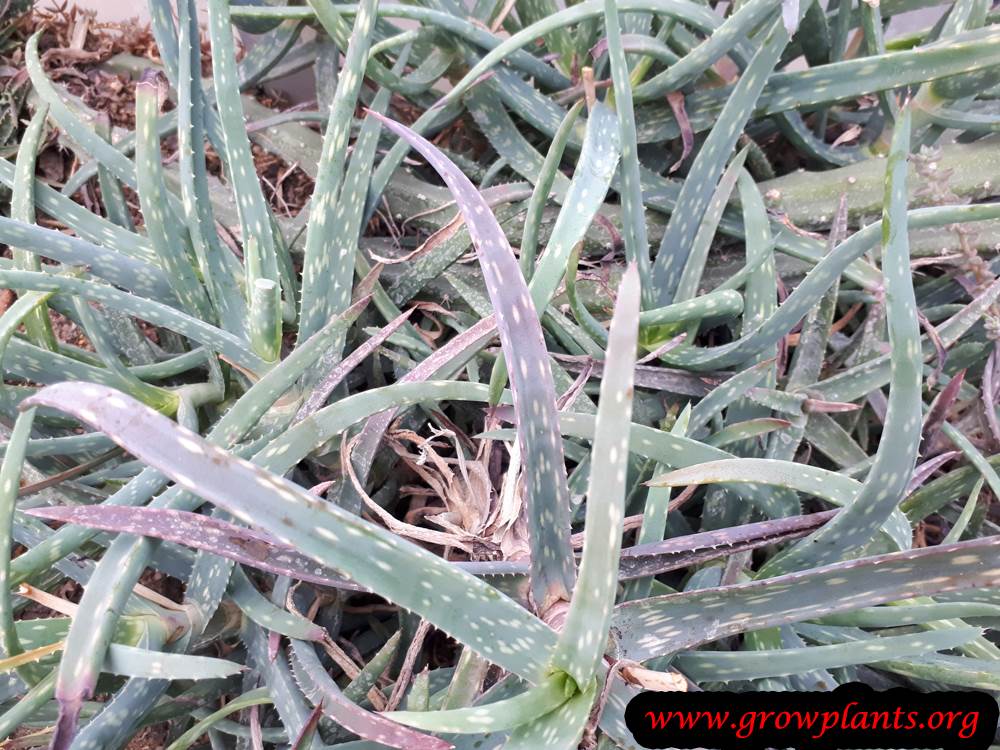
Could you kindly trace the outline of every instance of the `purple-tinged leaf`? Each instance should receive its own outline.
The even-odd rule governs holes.
[[[925,458],[931,449],[937,435],[947,418],[949,412],[957,398],[965,376],[966,371],[963,370],[955,374],[934,400],[923,421],[921,442],[919,455]]]
[[[445,740],[419,732],[366,710],[347,698],[323,667],[311,645],[300,641],[293,641],[291,651],[291,663],[294,674],[305,696],[327,716],[342,727],[366,740],[402,750],[448,750],[454,746]]]
[[[222,449],[131,398],[109,388],[89,383],[63,383],[47,387],[21,403],[20,409],[49,405],[109,434],[112,439],[142,461],[173,479],[178,485],[234,515],[240,522],[261,528],[288,545],[331,568],[336,569],[401,607],[420,615],[499,666],[530,681],[541,679],[556,637],[549,626],[490,585],[454,567],[424,549],[311,494],[298,485]]]
[[[317,730],[319,722],[323,715],[322,705],[317,705],[310,714],[307,720],[302,727],[297,737],[290,747],[290,750],[304,750],[311,746]]]
[[[1000,422],[997,417],[996,410],[997,381],[998,367],[1000,367],[1000,343],[995,342],[984,369],[981,395],[985,411],[985,416],[995,443],[1000,444]]]
[[[913,475],[906,491],[907,496],[915,491],[925,483],[936,470],[946,463],[961,455],[961,451],[947,451],[936,456],[916,466],[914,470]]]
[[[490,315],[451,339],[443,346],[432,353],[401,378],[398,382],[417,382],[431,379],[448,366],[476,352],[496,334],[495,316]],[[352,460],[358,481],[364,484],[382,438],[399,409],[389,409],[367,419],[352,452]],[[356,513],[360,513],[361,499],[355,492],[355,502],[341,503],[345,509]]]
[[[147,507],[82,506],[65,507],[60,506],[25,510],[28,515],[118,533],[143,535],[205,551],[266,572],[333,588],[364,592],[368,590],[263,532],[192,512]],[[619,578],[626,580],[682,569],[735,553],[795,539],[819,527],[838,511],[832,511],[765,521],[688,535],[622,549]],[[521,561],[490,561],[468,562],[455,561],[453,566],[477,576],[511,576],[529,574],[528,563]],[[318,630],[316,640],[322,639],[322,631]]]
[[[832,510],[818,513],[764,521],[694,534],[627,548],[622,551],[619,576],[623,580],[646,577],[699,564],[718,557],[751,550],[801,537],[822,526],[840,511]]]
[[[26,510],[27,515],[114,532],[152,537],[211,553],[257,569],[321,585],[355,591],[368,591],[334,571],[282,544],[268,534],[220,520],[214,517],[191,512],[159,508],[97,505],[99,506],[48,507]]]
[[[555,389],[540,322],[518,263],[504,233],[479,192],[463,173],[432,144],[406,127],[374,112],[369,113],[420,153],[440,175],[455,198],[477,252],[487,290],[494,307],[502,348],[508,365],[515,410],[518,414],[518,434],[529,502],[529,521],[532,564],[532,590],[536,604],[542,612],[559,599],[568,600],[574,581],[573,557],[570,542],[570,504],[561,439],[558,430]]]
[[[875,556],[833,564],[743,584],[665,595],[618,606],[613,626],[620,658],[642,661],[683,650],[743,632],[797,622],[907,598],[1000,585],[1000,537],[990,537],[967,542]]]
[[[298,411],[293,422],[298,422],[321,408],[333,391],[345,377],[369,355],[408,320],[413,311],[413,308],[399,315],[362,344],[329,371],[315,387]]]

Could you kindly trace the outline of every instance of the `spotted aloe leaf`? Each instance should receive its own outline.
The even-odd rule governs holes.
[[[258,333],[251,342],[255,352],[269,362],[276,358],[280,347],[281,319],[274,313],[280,308],[279,297],[278,253],[272,232],[270,215],[261,186],[256,177],[239,91],[239,80],[228,3],[221,0],[212,0],[208,5],[208,29],[213,51],[213,77],[223,144],[223,154],[233,185],[246,257],[245,269],[246,285],[251,318],[256,317],[264,323],[258,326]],[[250,296],[258,280],[263,281],[268,288],[256,297]]]
[[[740,458],[703,463],[678,470],[652,480],[653,486],[681,486],[706,483],[752,482],[811,494],[843,507],[854,507],[863,485],[850,477],[814,466],[768,459]],[[900,510],[895,509],[886,516],[881,525],[882,530],[898,549],[907,549],[911,543],[911,528]]]
[[[513,729],[536,720],[559,708],[567,699],[567,676],[557,674],[549,677],[539,685],[510,698],[478,706],[431,712],[421,711],[399,711],[386,714],[395,721],[430,731],[460,734],[477,734],[487,731],[499,731]]]
[[[15,659],[26,651],[16,630],[10,583],[10,560],[13,546],[12,527],[14,522],[16,502],[27,443],[35,418],[36,410],[29,410],[20,415],[11,433],[0,467],[0,645],[5,659]],[[39,670],[38,666],[28,663],[18,669],[19,676],[30,684],[36,683],[45,677],[45,672]],[[28,299],[23,296],[19,302]]]
[[[34,508],[24,511],[29,515],[94,529],[152,537],[198,549],[264,571],[343,590],[362,590],[357,584],[266,534],[215,518],[185,511],[162,508],[103,505],[94,506]],[[637,544],[622,551],[619,568],[619,580],[629,580],[680,569],[740,551],[750,550],[803,536],[832,518],[835,510],[811,515],[765,521],[662,541]],[[455,567],[478,576],[526,576],[529,572],[529,563],[520,561],[452,562]],[[252,601],[258,596],[246,588],[252,585],[238,571],[233,577],[230,594],[241,609],[254,618]],[[308,636],[295,636],[315,640],[315,628],[310,628]],[[274,624],[272,610],[269,629],[285,632]]]
[[[323,713],[341,726],[365,739],[402,750],[447,750],[452,747],[450,743],[435,737],[408,729],[398,723],[398,715],[373,713],[365,710],[347,698],[333,679],[329,676],[311,644],[300,642],[293,642],[291,650],[291,665],[299,683],[308,698],[321,708]],[[440,712],[417,712],[426,716],[437,716]]]
[[[760,95],[767,77],[776,64],[787,42],[787,34],[778,21],[767,23],[766,39],[737,84],[726,106],[720,114],[682,187],[652,268],[652,277],[656,290],[655,305],[665,305],[673,301],[702,219],[706,214],[728,158],[750,114],[748,103],[756,100]],[[743,12],[755,5],[753,1],[740,8]]]
[[[567,700],[557,709],[536,720],[521,726],[513,732],[504,746],[505,750],[532,750],[539,747],[546,747],[555,750],[571,750],[578,746],[598,692],[596,684],[592,684],[588,689],[579,692]]]
[[[769,650],[720,652],[689,652],[676,655],[675,666],[692,680],[730,681],[759,679],[768,677],[798,674],[808,670],[840,667],[928,654],[962,646],[980,635],[980,629],[968,627],[935,632],[874,638],[866,642]]]
[[[769,562],[759,573],[763,576],[825,564],[844,557],[867,543],[880,525],[896,510],[905,493],[918,456],[921,438],[922,408],[921,386],[922,376],[920,333],[910,263],[906,210],[907,206],[906,176],[910,137],[911,112],[907,107],[898,119],[886,171],[886,190],[882,229],[886,305],[890,347],[891,371],[890,393],[883,431],[872,467],[860,492],[848,509],[829,525]]]
[[[236,711],[256,706],[271,703],[267,688],[257,688],[229,701],[221,708],[198,721],[193,726],[178,737],[168,746],[168,750],[186,750],[197,742],[199,738],[203,735],[217,723]]]
[[[47,107],[42,105],[36,111],[23,135],[17,155],[15,179],[11,199],[11,216],[25,223],[33,223],[35,213],[34,180],[37,152],[44,135]],[[42,305],[39,309],[32,311],[25,320],[25,326],[29,337],[35,345],[56,350],[56,342],[46,307]],[[25,270],[41,270],[40,258],[32,253],[14,249],[12,255],[17,266]]]
[[[543,611],[555,601],[568,598],[573,585],[574,573],[569,543],[569,492],[566,482],[562,445],[556,430],[555,390],[539,319],[523,276],[504,233],[471,182],[429,142],[406,127],[374,113],[369,113],[421,153],[440,174],[455,197],[479,256],[485,282],[496,312],[497,327],[505,356],[510,365],[512,390],[521,428],[518,433],[529,501],[530,539],[532,551],[532,588],[537,604]]]
[[[153,71],[148,71],[136,86],[137,149],[136,154],[138,191],[147,235],[154,253],[174,283],[176,292],[187,312],[209,322],[214,316],[206,291],[201,285],[184,245],[171,235],[167,214],[170,210],[162,167],[159,136],[155,129],[155,121],[166,93],[166,82]]]
[[[421,615],[501,666],[530,680],[537,680],[543,672],[556,636],[546,625],[487,584],[457,570],[439,558],[354,515],[322,501],[296,485],[208,443],[204,439],[133,400],[110,389],[94,385],[62,384],[45,389],[24,402],[26,409],[32,405],[56,407],[105,432],[134,455],[173,478],[181,488],[191,491],[233,514],[243,522],[265,530],[280,541],[351,578],[355,582]],[[356,554],[360,544],[372,549],[372,556]],[[337,542],[352,539],[350,548]]]
[[[620,191],[624,218],[623,235],[626,257],[630,261],[638,264],[642,278],[648,282],[650,264],[648,240],[640,175],[640,165],[637,144],[635,114],[632,99],[632,83],[622,43],[618,3],[613,0],[605,0],[604,5],[605,24],[607,33],[607,46],[616,101],[616,112],[623,149]],[[647,296],[651,293],[643,290]]]
[[[29,515],[114,532],[147,536],[185,545],[262,570],[324,585],[358,590],[358,586],[341,576],[335,571],[318,565],[315,561],[287,546],[280,544],[271,536],[208,516],[178,510],[157,508],[136,508],[104,505],[100,506],[57,507],[37,508],[26,511]]]
[[[746,584],[674,594],[618,606],[612,628],[622,657],[639,661],[686,649],[741,632],[831,615],[924,594],[996,586],[1000,581],[1000,538],[986,538],[963,543],[894,553],[827,565]],[[706,627],[704,612],[711,612],[711,624]]]
[[[588,117],[582,150],[571,181],[564,191],[563,208],[558,214],[549,239],[536,267],[532,270],[528,287],[532,303],[539,316],[544,315],[563,277],[571,251],[583,238],[604,200],[616,168],[621,151],[621,140],[614,112],[601,103],[595,103]],[[506,383],[506,365],[498,361],[490,381],[496,394]],[[555,176],[565,179],[557,170]],[[526,261],[522,258],[520,265],[524,267]]]
[[[625,500],[640,297],[640,280],[638,266],[632,263],[622,279],[610,328],[607,353],[592,449],[592,463],[602,468],[591,473],[588,487],[584,547],[579,576],[557,647],[553,655],[553,665],[571,676],[581,690],[587,691],[599,667],[607,642],[607,635],[617,590],[616,570],[620,553]]]
[[[354,270],[353,237],[342,237],[329,226],[342,220],[346,211],[363,209],[364,191],[341,194],[352,118],[364,77],[355,71],[363,70],[371,43],[372,30],[375,23],[376,0],[367,0],[359,8],[344,62],[345,70],[338,78],[318,168],[318,181],[313,195],[306,233],[300,313],[300,335],[306,338],[322,326],[347,291]],[[324,26],[333,22],[327,16],[336,14],[329,0],[310,0]],[[335,275],[336,283],[330,284],[330,274]],[[362,206],[353,206],[358,200]]]

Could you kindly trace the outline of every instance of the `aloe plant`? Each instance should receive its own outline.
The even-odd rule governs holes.
[[[548,1],[456,3],[209,2],[205,29],[191,0],[148,0],[158,59],[121,55],[98,65],[135,82],[135,130],[116,128],[50,76],[44,29],[23,41],[24,74],[2,90],[15,109],[2,121],[3,151],[0,284],[14,295],[0,313],[0,410],[0,740],[59,749],[120,748],[154,725],[168,747],[419,748],[637,748],[624,721],[626,702],[641,689],[790,690],[817,679],[997,690],[1000,545],[989,506],[1000,489],[998,390],[1000,164],[995,145],[999,26],[982,4],[957,0],[939,25],[894,39],[885,25],[914,4],[742,2],[730,13],[686,0],[588,0],[562,8]],[[308,204],[292,217],[254,169],[256,151],[314,179]],[[317,73],[316,104],[275,111],[255,97],[258,88],[309,66]],[[77,165],[63,186],[46,181],[38,165],[52,142]],[[212,75],[201,77],[202,48],[212,52]],[[239,58],[235,33],[257,37]],[[68,341],[56,313],[81,332]]]

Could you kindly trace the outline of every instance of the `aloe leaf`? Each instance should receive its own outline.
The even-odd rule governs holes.
[[[245,624],[241,634],[243,640],[247,647],[248,662],[267,685],[275,709],[288,737],[293,738],[301,736],[313,717],[304,697],[296,684],[284,652],[273,654],[269,651],[269,642],[265,631],[251,624]],[[314,750],[319,750],[320,744],[314,736],[307,746]]]
[[[224,678],[240,672],[246,669],[238,663],[216,658],[156,651],[115,643],[111,643],[103,669],[110,673],[134,678],[176,680],[207,680]]]
[[[246,343],[239,337],[221,330],[199,318],[191,316],[163,303],[118,290],[111,286],[69,276],[58,276],[43,272],[0,270],[0,283],[18,285],[22,288],[49,294],[65,294],[100,303],[106,306],[179,333],[212,349],[251,372],[262,373],[268,369],[268,364],[246,349]]]
[[[85,333],[119,389],[132,395],[150,406],[169,414],[174,413],[178,407],[179,401],[177,394],[144,382],[128,370],[121,362],[104,329],[100,326],[92,308],[83,300],[77,297],[74,301],[77,314]]]
[[[499,731],[513,729],[541,717],[558,708],[566,701],[566,678],[557,674],[549,677],[537,686],[528,689],[511,698],[465,708],[429,712],[419,711],[401,711],[387,712],[386,716],[394,721],[428,731],[461,734],[478,734],[489,731]]]
[[[228,595],[250,621],[269,631],[304,641],[322,641],[327,637],[323,628],[299,615],[280,608],[271,602],[268,598],[261,594],[238,565],[232,568],[227,591]]]
[[[182,213],[207,291],[220,322],[226,330],[239,334],[244,332],[247,315],[246,301],[239,285],[240,280],[239,266],[232,254],[222,246],[213,228],[215,219],[209,194],[208,179],[205,163],[205,119],[208,113],[200,76],[200,60],[201,48],[197,17],[192,0],[178,0],[177,7],[177,74],[175,83],[177,90],[177,118],[178,160]],[[155,9],[151,15],[156,19],[159,13]]]
[[[593,680],[606,647],[607,635],[617,590],[617,577],[614,573],[620,553],[629,449],[635,355],[637,344],[640,295],[640,280],[638,266],[631,263],[622,280],[609,333],[609,341],[591,455],[595,468],[599,462],[602,470],[592,472],[589,480],[584,550],[577,582],[566,619],[553,658],[553,665],[568,673],[582,691]]]
[[[265,571],[326,586],[348,590],[365,590],[332,570],[321,566],[270,536],[214,518],[173,509],[106,506],[32,508],[25,511],[28,515],[119,533],[130,533],[162,539],[208,552]],[[762,522],[690,535],[665,541],[643,542],[622,551],[618,578],[629,580],[691,566],[707,560],[805,535],[830,519],[835,511]],[[320,639],[317,629],[307,622],[273,609],[265,619],[260,619],[254,609],[254,601],[267,602],[251,587],[247,578],[237,570],[233,573],[230,594],[236,604],[261,625],[290,636],[310,640]],[[530,569],[526,562],[513,561],[453,562],[453,566],[478,576],[526,576]],[[279,626],[273,618],[280,616],[289,622]]]
[[[631,580],[700,564],[709,560],[803,536],[828,521],[836,511],[818,513],[747,524],[741,526],[698,533],[656,542],[641,543],[623,550],[620,563],[619,578],[623,580]]]
[[[886,197],[883,221],[883,244],[886,305],[892,368],[889,401],[883,432],[874,462],[863,487],[853,503],[828,526],[768,562],[760,571],[761,577],[832,562],[865,545],[879,527],[896,509],[905,492],[916,462],[920,443],[922,367],[919,360],[920,334],[916,316],[916,304],[910,272],[906,217],[906,161],[908,152],[911,115],[905,108],[899,117],[887,166]]]
[[[32,313],[50,297],[51,293],[30,292],[25,294],[23,289],[21,295],[0,317],[0,363],[4,362],[12,338],[17,330]],[[7,390],[9,386],[3,385],[0,390]]]
[[[561,161],[572,131],[583,105],[582,100],[569,109],[554,135],[535,183],[527,206],[522,237],[519,250],[519,264],[525,279],[530,281],[534,272],[538,241],[538,233],[544,211]]]
[[[686,260],[678,282],[676,294],[674,298],[678,303],[695,297],[703,274],[711,244],[749,152],[749,147],[739,151],[723,172],[705,209],[704,215],[694,236],[691,250]]]
[[[642,549],[644,545],[655,545],[665,538],[670,509],[671,491],[664,488],[650,487],[647,491],[645,502],[643,506],[643,517],[642,524],[636,538],[635,551]],[[647,597],[652,587],[653,577],[636,579],[625,587],[623,600],[633,600]],[[670,431],[675,434],[686,434],[692,409],[688,403],[680,413]],[[654,473],[663,467],[654,463],[653,468]]]
[[[572,750],[578,746],[597,693],[597,688],[595,684],[571,697],[555,710],[514,730],[504,746],[505,750],[530,750],[540,747],[545,747],[554,750]]]
[[[34,175],[38,148],[43,137],[48,108],[43,105],[37,109],[23,134],[19,145],[15,170],[14,188],[11,195],[10,217],[29,224],[34,222]],[[31,341],[38,346],[54,350],[58,347],[48,315],[47,307],[43,304],[30,313],[25,320],[26,333]],[[40,261],[36,255],[15,249],[11,252],[16,266],[26,270],[40,270]]]
[[[668,433],[643,425],[632,423],[629,450],[640,456],[654,460],[667,467],[682,467],[734,458],[732,454],[699,441]],[[569,412],[561,412],[559,416],[559,430],[565,436],[594,440],[595,422],[592,415]],[[748,499],[772,519],[787,514],[787,507],[774,503],[773,494],[753,484],[745,484],[738,487],[739,494]],[[481,436],[501,439],[506,437],[503,432],[495,431]]]
[[[25,460],[25,449],[30,436],[36,412],[28,410],[19,415],[8,440],[0,469],[0,644],[7,659],[19,657],[24,651],[15,627],[13,604],[10,589],[10,561],[13,550],[12,529],[22,468]],[[34,665],[27,664],[18,669],[18,674],[30,687],[43,680],[47,672]]]
[[[859,6],[865,43],[869,56],[875,57],[886,54],[885,40],[883,33],[883,20],[880,7],[864,4]],[[892,91],[881,91],[879,95],[879,104],[887,123],[892,123],[898,115],[898,105]]]
[[[750,0],[742,5],[731,15],[704,41],[663,72],[637,87],[635,91],[636,100],[643,101],[682,88],[745,39],[753,29],[764,24],[774,13],[779,4],[771,0]],[[791,33],[784,24],[786,38]],[[799,14],[795,12],[796,20]]]
[[[319,162],[317,183],[314,189],[306,232],[302,277],[302,290],[299,320],[300,336],[306,338],[316,331],[335,312],[333,295],[343,298],[353,274],[354,256],[348,249],[354,238],[339,236],[326,225],[339,221],[348,211],[358,212],[363,209],[364,193],[360,191],[345,192],[346,182],[342,187],[350,128],[362,83],[361,71],[368,56],[377,0],[364,0],[359,7],[344,62],[344,70],[338,78]],[[330,22],[327,16],[336,14],[329,0],[310,0],[310,4],[325,28]],[[330,285],[328,277],[335,274],[335,283]],[[338,243],[348,243],[348,247],[337,248]]]
[[[927,654],[901,658],[891,658],[874,662],[871,666],[920,680],[960,687],[994,691],[1000,682],[1000,672],[996,661],[936,654]],[[877,637],[859,629],[807,624],[795,626],[806,638],[821,643],[845,643],[857,649]]]
[[[601,323],[593,316],[580,299],[577,289],[576,279],[582,243],[578,243],[570,254],[567,264],[564,283],[566,296],[577,321],[590,338],[601,346],[607,346],[607,332]]]
[[[189,512],[170,509],[102,505],[90,506],[36,508],[25,511],[29,515],[115,532],[152,537],[188,546],[272,573],[325,585],[358,590],[358,587],[332,570],[320,567],[312,559],[276,542],[273,537],[214,518]]]
[[[987,538],[959,544],[899,552],[829,565],[739,585],[669,595],[621,605],[617,608],[613,625],[621,657],[641,661],[657,656],[686,649],[737,633],[811,619],[920,595],[998,585],[996,562],[1000,559],[1000,541]],[[706,628],[706,611],[711,613],[711,624]]]
[[[970,440],[963,434],[949,423],[945,422],[942,426],[942,432],[955,446],[961,450],[973,465],[979,471],[991,490],[1000,490],[1000,477],[992,466]]]
[[[736,652],[690,652],[679,654],[674,659],[674,665],[693,681],[724,681],[747,680],[798,674],[809,670],[833,668],[921,655],[958,647],[978,637],[982,630],[966,627],[943,631],[914,634],[878,637],[869,641],[785,649]]]
[[[175,298],[169,279],[159,267],[134,259],[75,237],[68,236],[58,231],[22,223],[0,216],[0,241],[70,266],[85,265],[89,272],[111,283],[152,299],[167,303],[172,302]]]
[[[340,196],[344,196],[343,200],[338,200],[337,210],[334,214],[334,224],[327,232],[344,240],[340,252],[344,257],[336,266],[332,285],[334,290],[330,298],[331,312],[339,315],[348,305],[350,300],[352,274],[364,270],[365,261],[358,251],[359,241],[366,215],[365,198],[377,150],[381,128],[381,124],[373,118],[364,121],[353,147],[350,160],[342,185],[338,186]],[[400,314],[392,303],[399,298],[393,297],[376,281],[373,293],[375,304],[387,321],[399,320]],[[382,113],[388,109],[391,92],[385,87],[378,92],[369,107],[374,111]],[[393,71],[404,70],[409,53],[405,50],[397,59]],[[331,345],[331,355],[340,356],[343,346],[343,337]],[[416,332],[412,332],[411,338],[421,344],[425,343]],[[411,330],[411,324],[404,321],[405,330]]]
[[[860,627],[885,628],[959,618],[993,617],[1000,613],[1000,609],[997,605],[972,602],[965,603],[941,603],[874,607],[823,617],[818,621],[824,624]]]
[[[260,264],[259,270],[253,268],[253,264],[246,263],[246,286],[249,293],[258,278],[279,284],[277,255],[268,208],[260,185],[257,179],[245,123],[238,85],[239,81],[228,4],[222,0],[212,0],[208,6],[208,26],[213,55],[213,76],[220,123],[223,136],[225,161],[236,199],[244,250],[251,239],[256,241]],[[251,342],[256,353],[266,360],[273,360],[280,343],[281,331],[280,316],[273,323],[273,330]],[[275,285],[273,295],[281,294]]]
[[[35,208],[47,214],[59,216],[61,221],[71,228],[82,238],[94,244],[154,265],[159,264],[147,239],[109,221],[87,210],[38,179],[32,178],[32,191]],[[5,160],[0,159],[0,182],[12,189],[17,183],[16,167]]]
[[[604,5],[605,26],[608,43],[608,52],[614,89],[618,127],[622,144],[622,159],[620,196],[622,204],[623,236],[627,261],[637,263],[641,279],[648,280],[650,271],[649,248],[640,176],[634,107],[632,101],[632,85],[622,44],[617,1],[605,0]],[[644,289],[644,298],[651,298],[652,290]]]
[[[257,688],[227,702],[226,705],[197,722],[169,745],[167,750],[187,750],[209,729],[217,723],[234,712],[257,705],[264,705],[270,703],[270,699],[267,688]]]
[[[971,72],[997,65],[994,49],[998,33],[993,27],[954,36],[942,42],[899,52],[890,52],[879,57],[879,64],[873,68],[870,59],[862,58],[821,66],[796,73],[779,73],[772,76],[758,109],[758,114],[768,114],[900,87],[927,80],[934,80],[966,72]]]
[[[497,663],[532,680],[542,671],[548,649],[554,644],[554,634],[540,621],[478,579],[458,571],[434,555],[332,505],[323,503],[293,484],[237,458],[134,401],[100,386],[64,384],[50,387],[32,397],[36,405],[54,406],[108,432],[117,442],[129,444],[129,451],[171,476],[183,488],[197,493],[245,522],[263,529],[284,543],[292,545],[319,562],[339,570],[360,584],[423,616]],[[380,552],[378,563],[374,566],[333,542],[348,537],[366,541]],[[511,621],[518,622],[517,640],[509,642],[503,634]],[[419,584],[385,573],[410,569]],[[225,474],[211,468],[219,462],[229,467]],[[283,501],[281,506],[274,506],[275,493]],[[469,602],[471,609],[460,607],[461,601]],[[281,519],[292,519],[292,528]]]
[[[864,486],[850,477],[813,466],[767,459],[740,458],[699,464],[675,471],[650,481],[657,486],[683,486],[693,484],[710,483],[743,482],[777,486],[811,494],[843,507],[852,507],[857,501]],[[905,549],[910,546],[911,536],[910,526],[898,508],[882,520],[881,527],[898,548]]]
[[[705,443],[715,447],[721,447],[777,431],[786,429],[792,425],[788,420],[766,417],[742,421],[729,425],[705,438]]]
[[[533,567],[532,586],[537,604],[543,611],[554,601],[567,598],[574,576],[569,545],[569,497],[561,445],[555,432],[555,392],[540,324],[526,284],[505,236],[479,195],[468,179],[431,144],[405,127],[372,113],[383,124],[418,150],[442,176],[454,195],[476,246],[488,291],[497,313],[497,326],[505,355],[513,365],[511,385],[521,426],[519,436],[530,505],[530,537]]]
[[[563,202],[564,206],[557,217],[548,242],[533,274],[529,285],[531,300],[540,315],[552,298],[562,278],[570,252],[583,236],[603,202],[616,168],[623,144],[620,135],[620,128],[613,111],[601,103],[596,103],[589,114],[581,152]]]
[[[681,188],[652,268],[652,283],[656,290],[655,304],[662,305],[675,301],[676,291],[693,243],[729,156],[750,115],[751,103],[756,101],[789,38],[779,20],[768,25],[766,39],[741,77],[712,129]],[[752,0],[742,8],[754,6],[759,0]]]
[[[50,701],[54,690],[56,670],[50,670],[46,677],[36,684],[22,696],[0,716],[0,738],[5,740],[17,729],[37,713],[39,709]]]
[[[394,748],[421,750],[447,750],[452,746],[448,742],[431,736],[410,730],[396,723],[396,715],[391,712],[378,714],[363,709],[348,699],[329,675],[310,644],[293,641],[291,649],[292,665],[305,694],[324,714],[349,731],[362,737]],[[419,712],[428,715],[440,715],[440,711],[431,713]]]
[[[963,534],[967,528],[978,503],[979,496],[984,482],[982,478],[974,487],[954,524],[942,541],[945,544],[952,543],[960,541]]]
[[[582,239],[586,231],[602,204],[615,171],[621,148],[618,126],[613,111],[598,102],[591,110],[587,123],[583,146],[572,180],[565,192],[563,201],[564,207],[558,214],[548,242],[528,285],[531,302],[539,316],[544,314],[565,272],[567,261],[572,250]],[[496,364],[490,381],[495,394],[502,389],[506,379],[506,358]]]
[[[747,368],[719,385],[692,407],[687,428],[688,434],[695,434],[704,427],[717,415],[738,399],[745,395],[767,377],[769,370],[773,363],[765,361]]]
[[[170,230],[165,220],[169,207],[161,162],[160,141],[154,126],[160,107],[160,99],[166,93],[160,90],[166,82],[159,83],[156,74],[150,71],[136,84],[136,172],[138,192],[147,234],[154,253],[173,282],[176,293],[188,313],[210,322],[213,317],[209,300],[195,273],[183,243],[170,235]]]

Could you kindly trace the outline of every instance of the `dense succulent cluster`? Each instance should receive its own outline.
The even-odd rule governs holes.
[[[988,1],[747,0],[715,6],[686,0],[500,0],[297,5],[209,0],[203,29],[194,0],[149,0],[157,59],[120,54],[100,65],[134,81],[134,131],[118,129],[49,77],[41,29],[24,41],[16,96],[31,118],[5,117],[0,168],[8,208],[0,220],[0,287],[14,291],[0,317],[0,402],[5,428],[0,481],[0,738],[14,747],[135,748],[145,727],[166,747],[461,750],[637,747],[623,719],[629,698],[645,690],[829,690],[842,683],[1000,691],[1000,547],[993,502],[1000,496],[997,339],[1000,166],[1000,28]],[[254,159],[264,152],[315,180],[309,203],[294,216],[276,206]],[[317,104],[278,111],[261,102],[258,87],[307,67],[315,72]],[[74,156],[75,170],[63,185],[42,178],[38,154],[52,139]],[[886,38],[893,17],[928,6],[941,11],[930,29]],[[211,75],[203,78],[202,35],[210,41]],[[80,332],[69,342],[52,320]]]

